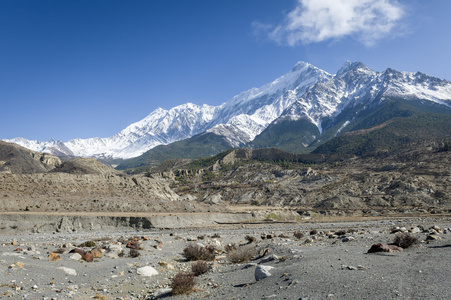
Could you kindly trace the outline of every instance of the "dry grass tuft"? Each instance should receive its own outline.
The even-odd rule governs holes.
[[[245,240],[246,240],[248,244],[250,244],[257,241],[257,238],[254,237],[250,235],[246,235],[248,236],[245,236]]]
[[[298,239],[300,239],[304,237],[304,233],[300,231],[296,231],[292,234]]]
[[[192,273],[177,273],[172,280],[171,286],[172,288],[172,295],[188,294],[192,292],[194,290],[195,282],[195,275]]]
[[[396,235],[392,244],[393,244],[404,249],[408,248],[416,244],[418,244],[419,241],[418,238],[417,238],[413,236],[408,233],[402,233],[397,235]]]
[[[130,257],[135,258],[140,256],[140,252],[138,250],[134,249],[130,249],[129,254]]]
[[[214,251],[216,251],[214,247],[209,245],[204,247],[200,245],[194,244],[190,244],[183,250],[183,254],[185,258],[189,261],[195,261],[200,260],[209,261],[213,261],[215,257]]]
[[[197,276],[207,273],[211,268],[211,265],[204,261],[198,261],[193,264],[191,269],[194,275]]]
[[[94,241],[86,241],[86,242],[79,244],[78,247],[87,247],[91,248],[93,247],[97,247],[97,243]]]
[[[257,255],[257,251],[255,247],[252,245],[247,245],[239,247],[228,252],[227,256],[228,260],[232,263],[241,263],[249,261]]]

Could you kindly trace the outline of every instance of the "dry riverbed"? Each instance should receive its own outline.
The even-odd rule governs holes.
[[[205,298],[220,299],[447,299],[451,293],[451,217],[419,218],[391,218],[365,221],[324,223],[296,223],[219,225],[201,228],[133,230],[128,229],[83,231],[74,233],[32,233],[18,232],[14,234],[0,235],[0,298],[29,299],[197,299]],[[179,272],[190,272],[193,262],[184,260],[183,249],[190,245],[214,246],[216,257],[209,272],[197,277],[195,288],[190,294],[173,296],[170,291],[172,278]],[[391,243],[397,233],[391,233],[396,226],[398,232],[411,230],[410,235],[418,238],[419,243],[401,252],[390,252],[366,253],[374,243]],[[256,259],[241,263],[230,263],[226,249],[229,244],[246,244],[252,236],[256,240],[248,245],[256,249]],[[262,266],[271,266],[267,270],[271,276],[256,281],[256,269]],[[87,262],[83,250],[95,255],[92,262]],[[299,239],[294,236],[295,230],[305,235]],[[70,253],[76,248],[82,250],[77,253]]]

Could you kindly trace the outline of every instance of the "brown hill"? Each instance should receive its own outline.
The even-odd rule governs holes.
[[[29,150],[16,144],[0,141],[0,173],[26,174],[29,173],[45,173],[61,164],[61,160],[57,157],[53,155],[45,153],[41,153]]]
[[[120,173],[112,168],[101,163],[93,158],[75,158],[75,159],[65,162],[55,168],[50,172],[59,172],[73,174],[81,175],[86,174],[93,174],[102,175],[115,174]]]

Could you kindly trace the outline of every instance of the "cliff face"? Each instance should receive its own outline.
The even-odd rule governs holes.
[[[75,175],[63,173],[46,173],[42,174],[0,174],[0,211],[14,211],[25,210],[38,211],[58,212],[65,211],[108,211],[113,212],[132,211],[171,211],[172,207],[185,208],[182,203],[171,203],[178,202],[179,196],[170,189],[167,183],[161,180],[144,177],[135,177],[116,175]]]

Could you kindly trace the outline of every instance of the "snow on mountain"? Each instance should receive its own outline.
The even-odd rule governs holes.
[[[65,142],[52,140],[48,142],[34,141],[18,138],[4,141],[13,142],[35,151],[52,153],[58,155],[69,155],[89,157],[118,158],[129,158],[137,156],[158,145],[171,143],[207,131],[223,136],[235,147],[253,140],[259,134],[272,122],[285,119],[307,118],[322,131],[321,120],[325,117],[335,117],[348,105],[366,104],[379,97],[383,100],[385,96],[401,96],[407,99],[411,98],[429,100],[451,107],[451,83],[419,72],[415,73],[404,72],[388,69],[381,73],[372,70],[361,63],[346,62],[336,75],[332,75],[305,62],[298,62],[289,73],[259,88],[253,88],[241,93],[219,106],[199,105],[188,103],[167,110],[159,108],[140,121],[132,124],[114,136],[103,138],[75,139]]]
[[[416,99],[429,100],[441,104],[451,106],[451,82],[420,73],[400,72],[392,69],[388,69],[381,73],[373,71],[360,62],[355,63],[347,62],[330,80],[324,82],[320,82],[309,88],[304,94],[297,97],[297,101],[282,114],[276,122],[287,119],[293,120],[297,120],[301,118],[308,118],[322,133],[321,120],[326,117],[334,117],[340,114],[342,110],[350,105],[366,104],[371,102],[380,96],[383,101],[387,97],[401,97],[405,99]]]

